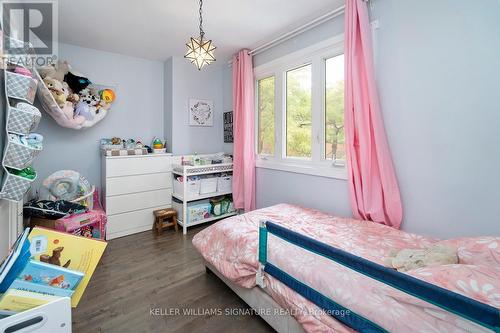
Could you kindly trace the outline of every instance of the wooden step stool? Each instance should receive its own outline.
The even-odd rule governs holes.
[[[175,209],[169,208],[157,210],[153,211],[155,218],[154,229],[157,235],[161,235],[164,228],[174,226],[176,232],[178,231],[177,218],[177,213]]]

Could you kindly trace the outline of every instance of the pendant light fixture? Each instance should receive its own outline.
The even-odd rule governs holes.
[[[202,26],[203,22],[202,11],[203,0],[199,0],[199,24],[200,36],[197,38],[191,37],[189,42],[185,45],[188,47],[188,50],[184,57],[188,59],[192,63],[200,70],[206,65],[210,64],[216,60],[214,56],[214,50],[217,48],[213,45],[212,40],[208,40],[204,39],[205,33]]]

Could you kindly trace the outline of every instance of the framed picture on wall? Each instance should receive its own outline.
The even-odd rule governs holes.
[[[189,126],[213,126],[214,109],[214,105],[212,100],[189,99]]]
[[[223,121],[224,139],[224,143],[233,143],[233,111],[228,111],[223,113]]]

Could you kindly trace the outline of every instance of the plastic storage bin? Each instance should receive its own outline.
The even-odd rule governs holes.
[[[15,107],[9,106],[8,108],[7,131],[13,133],[24,135],[28,134],[36,129],[40,121],[41,117],[41,112],[35,107],[26,103],[18,103]]]
[[[21,170],[31,165],[34,158],[38,155],[41,150],[35,149],[26,145],[21,144],[13,141],[9,139],[5,152],[3,163],[4,166],[19,170]]]
[[[210,178],[205,178],[201,179],[200,186],[200,194],[207,194],[217,192],[217,189],[218,177],[208,177]]]
[[[197,197],[200,193],[200,180],[189,180],[189,178],[186,184],[186,191],[187,199]],[[179,181],[176,177],[173,182],[173,189],[175,194],[182,196],[183,194],[183,182]]]
[[[37,89],[38,81],[29,76],[23,75],[8,71],[5,71],[7,96],[13,98],[24,100],[32,104],[34,101]]]
[[[218,192],[231,192],[232,190],[232,176],[222,176],[217,178],[217,186]]]
[[[187,220],[187,224],[188,224],[205,219],[211,217],[210,213],[211,207],[209,200],[202,200],[190,203],[188,203],[186,213]],[[181,201],[174,198],[172,200],[172,208],[177,211],[178,216],[178,220],[184,222],[182,212],[183,214],[183,205]]]

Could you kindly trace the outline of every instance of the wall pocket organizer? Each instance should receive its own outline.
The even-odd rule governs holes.
[[[22,200],[24,196],[29,189],[32,183],[35,181],[36,177],[34,179],[30,179],[23,177],[14,175],[5,170],[6,171],[1,193],[2,194],[2,198],[11,201],[18,201]]]
[[[13,98],[24,100],[32,104],[34,101],[37,89],[37,80],[31,77],[24,75],[8,71],[5,71],[7,96]]]
[[[29,146],[15,142],[9,138],[5,151],[3,162],[3,166],[11,168],[21,170],[31,165],[34,159],[39,153],[41,150],[33,148]]]
[[[0,194],[0,199],[5,199],[11,201],[21,201],[29,189],[36,178],[36,173],[28,176],[27,172],[15,172],[15,170],[22,170],[31,166],[35,157],[40,153],[41,149],[37,149],[26,144],[22,144],[23,140],[16,138],[21,135],[27,135],[37,127],[41,117],[41,113],[33,104],[37,90],[38,80],[30,75],[36,73],[34,67],[18,68],[21,66],[8,63],[6,67],[3,71],[5,102],[2,106],[6,112],[5,133],[5,138],[6,144],[2,161],[3,173],[3,179]],[[21,54],[35,55],[31,45],[10,38],[11,44],[13,43],[24,49]]]
[[[8,111],[7,130],[8,132],[23,135],[27,135],[36,129],[40,121],[41,117],[41,112],[35,107],[27,103],[22,102],[18,102],[15,107],[8,105]]]

